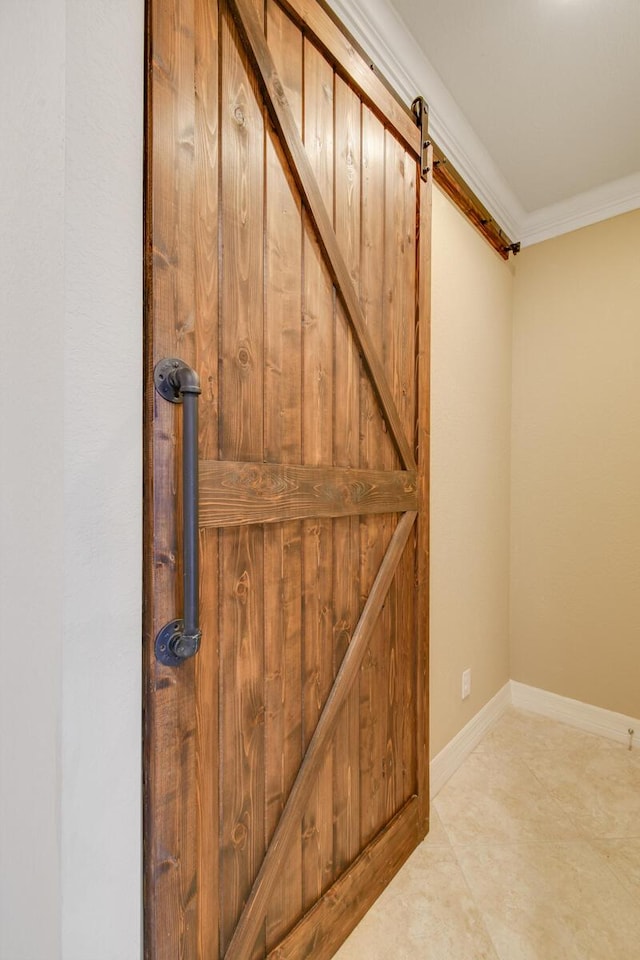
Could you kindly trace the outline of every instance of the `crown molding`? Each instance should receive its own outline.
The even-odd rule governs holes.
[[[522,223],[519,236],[523,247],[534,244],[633,210],[640,207],[640,172],[611,182],[526,215]]]
[[[472,190],[508,234],[516,240],[525,211],[439,76],[395,10],[384,0],[328,0],[329,4],[403,100],[410,105],[417,95],[423,95],[429,106],[429,130],[435,141]]]
[[[435,141],[476,195],[510,237],[526,246],[560,235],[640,207],[640,172],[532,212],[526,212],[499,169],[404,22],[386,0],[326,0],[403,100],[409,105],[417,95],[423,95],[429,105],[429,128]]]

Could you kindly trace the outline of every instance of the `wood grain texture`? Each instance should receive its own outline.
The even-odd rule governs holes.
[[[384,359],[385,330],[384,322],[385,238],[385,130],[377,117],[367,107],[362,108],[362,160],[363,164],[361,218],[361,266],[363,307],[368,333],[377,352]],[[389,630],[388,614],[385,609],[373,634],[363,664],[360,680],[360,830],[362,843],[367,843],[375,836],[383,823],[385,803],[386,725],[386,692],[388,677],[386,647]],[[389,441],[371,383],[363,370],[361,389],[360,461],[362,467],[385,470],[390,463],[395,463],[395,453]],[[362,517],[360,521],[360,589],[363,602],[369,592],[385,552],[390,535],[390,516],[384,517]]]
[[[403,347],[407,332],[406,328],[405,303],[413,288],[406,289],[404,263],[407,250],[404,219],[405,197],[405,155],[403,147],[389,131],[384,132],[384,241],[381,334],[383,338],[383,361],[398,411],[404,410],[403,427],[411,436],[411,421],[407,422],[405,393],[411,374],[412,359],[407,357]],[[379,819],[385,823],[392,819],[402,802],[402,741],[397,740],[402,711],[400,699],[401,666],[400,659],[402,651],[410,647],[398,592],[402,585],[402,576],[396,575],[382,616],[379,659],[387,668],[380,671],[378,701],[382,705],[379,729],[382,734],[381,743],[382,788],[379,795]],[[392,514],[383,521],[392,532],[395,528],[396,518]],[[384,464],[388,469],[393,467],[394,460],[388,454]],[[413,327],[412,316],[409,321]]]
[[[383,123],[393,129],[413,158],[420,155],[421,137],[408,104],[404,103],[394,91],[389,88],[383,75],[367,53],[339,22],[328,4],[314,0],[279,0],[309,36],[320,47],[339,73]],[[463,214],[476,228],[503,259],[508,258],[514,242],[478,198],[455,167],[447,158],[438,144],[432,141],[433,153],[429,166],[436,183],[446,192]]]
[[[331,278],[309,216],[305,210],[303,241],[303,461],[312,464],[329,464],[333,459],[334,333],[334,294]],[[320,517],[303,522],[304,637],[303,656],[303,744],[307,748],[334,679],[333,628],[335,617],[332,589],[333,522]],[[304,102],[303,133],[305,155],[324,209],[332,210],[334,177],[333,69],[306,39],[303,46],[304,78]],[[331,820],[325,815],[332,805],[332,755],[329,749],[304,810],[302,826],[302,886],[303,908],[307,909],[322,893],[333,878],[333,832]]]
[[[355,680],[399,561],[417,516],[415,512],[406,512],[397,527],[372,588],[355,631],[308,746],[301,766],[249,897],[225,956],[225,960],[241,960],[251,947],[260,928],[272,884],[282,865],[287,849],[326,757],[326,751],[351,688]]]
[[[225,459],[254,461],[262,458],[264,441],[263,420],[264,364],[263,282],[264,178],[265,131],[261,101],[234,24],[223,6],[221,29],[221,154],[225,159],[221,172],[222,231],[221,240],[221,316],[230,320],[222,323],[220,338],[220,456]],[[264,759],[264,559],[262,530],[256,526],[222,530],[220,541],[220,669],[221,673],[220,786],[221,831],[220,838],[220,950],[224,954],[263,856],[265,844]],[[247,959],[264,955],[264,924],[253,948],[245,954]]]
[[[418,165],[391,133],[385,132],[385,244],[385,278],[384,287],[385,319],[389,332],[386,337],[384,359],[387,372],[405,430],[410,434],[414,432],[415,410],[415,317],[416,218]],[[390,592],[389,613],[391,620],[388,681],[386,689],[387,720],[386,783],[385,817],[389,820],[414,792],[414,760],[415,752],[413,722],[415,707],[413,688],[415,680],[415,639],[413,617],[413,582],[414,544],[413,539],[407,546]]]
[[[301,525],[296,522],[276,525],[265,531],[264,553],[265,575],[265,725],[266,841],[270,842],[283,810],[302,759],[302,734],[301,675],[302,597],[301,578],[302,554]],[[292,841],[285,868],[274,882],[266,914],[266,938],[267,950],[278,942],[302,913],[302,845],[299,831]]]
[[[358,45],[322,5],[312,0],[280,0],[281,4],[300,25],[304,32],[323,52],[341,78],[353,88],[362,100],[374,111],[382,121],[392,127],[403,140],[407,148],[413,150],[418,157],[420,151],[420,135],[409,109],[392,94],[376,71],[375,66]]]
[[[384,77],[367,53],[339,23],[328,5],[311,0],[279,0],[300,25],[305,32],[321,48],[336,70],[358,93],[360,97],[382,122],[393,128],[411,154],[412,159],[420,155],[421,137],[409,107],[388,87]],[[433,141],[433,155],[429,165],[436,182],[503,259],[507,259],[514,244],[512,240],[470,188],[462,176],[446,157],[441,148]]]
[[[262,574],[263,556],[261,531],[246,527],[230,532],[224,531],[221,538],[220,610],[221,676],[220,806],[221,810],[221,911],[220,930],[222,955],[227,947],[264,853],[264,660],[261,629],[264,605]],[[257,942],[244,956],[260,955],[264,947],[264,926],[262,922]]]
[[[418,166],[410,155],[404,154],[404,212],[402,272],[403,306],[403,320],[397,333],[398,374],[395,379],[401,397],[399,401],[401,417],[416,438],[416,421],[423,407],[428,416],[429,394],[418,396],[417,382],[418,346],[417,339],[418,309],[418,263],[421,257],[419,244],[422,240],[418,228],[420,190],[422,182]],[[408,639],[398,647],[398,710],[394,720],[402,767],[402,777],[398,776],[396,784],[396,802],[398,806],[417,793],[416,770],[417,739],[415,725],[417,686],[416,681],[417,645],[421,642],[416,629],[416,564],[417,530],[401,561],[397,585],[397,604],[400,634]],[[430,236],[425,234],[424,243],[430,243]],[[425,510],[425,501],[420,499],[421,506]]]
[[[296,464],[209,460],[200,462],[200,501],[199,522],[201,527],[224,527],[262,523],[270,523],[303,518],[324,518],[396,512],[417,509],[417,473],[408,471],[365,470],[353,468],[301,466]]]
[[[388,91],[370,102],[381,81],[329,12],[311,0],[150,0],[148,26],[147,147],[145,242],[146,330],[145,377],[145,960],[243,960],[328,958],[409,853],[428,825],[427,685],[428,481],[428,265],[430,185],[416,180],[418,131],[407,125],[408,113]],[[183,356],[200,374],[200,584],[203,645],[197,658],[174,669],[159,666],[152,653],[155,631],[181,611],[180,457],[181,410],[156,399],[151,378],[154,362],[164,356]],[[256,60],[267,64],[265,79],[255,76]]]
[[[197,948],[199,887],[196,823],[176,816],[176,809],[196,809],[195,708],[192,694],[194,663],[179,672],[163,667],[154,659],[153,646],[156,632],[182,608],[179,528],[180,464],[175,451],[180,448],[181,419],[179,410],[159,399],[153,389],[152,368],[161,357],[180,355],[192,364],[195,359],[194,330],[194,259],[191,241],[194,204],[194,69],[193,6],[172,0],[156,0],[148,8],[147,94],[154,116],[163,118],[162,124],[153,124],[153,138],[147,137],[145,258],[146,262],[146,388],[145,477],[147,496],[145,515],[145,719],[144,833],[145,837],[145,951],[154,960],[193,957]]]
[[[358,93],[360,97],[385,125],[393,129],[413,158],[420,155],[421,137],[410,109],[388,85],[383,75],[367,53],[338,21],[327,3],[319,3],[314,0],[279,0],[300,25],[305,33],[322,49],[337,71]],[[504,260],[508,258],[514,242],[478,198],[438,145],[433,141],[433,154],[429,167],[437,184],[445,191],[464,215]]]
[[[300,960],[311,957],[315,960],[329,960],[356,926],[414,849],[419,836],[418,819],[418,801],[414,796],[383,831],[367,846],[349,868],[274,951],[268,953],[268,960]]]
[[[219,407],[218,384],[218,304],[219,286],[218,263],[218,187],[219,165],[218,149],[219,115],[218,84],[210,82],[218,73],[218,7],[207,0],[195,0],[194,37],[195,75],[195,127],[193,239],[194,247],[196,368],[199,372],[202,390],[199,402],[199,456],[217,457],[219,444],[218,429]],[[194,688],[196,723],[196,837],[199,869],[198,958],[217,957],[219,921],[219,778],[218,755],[219,718],[218,607],[218,530],[200,530],[200,623],[204,640],[195,663]]]
[[[361,110],[360,99],[338,75],[334,82],[335,177],[334,221],[336,236],[356,290],[360,288]],[[334,738],[333,777],[333,877],[339,877],[360,852],[359,747],[359,685],[357,680],[347,701]],[[342,307],[338,301],[335,312],[334,410],[334,463],[339,466],[359,467],[359,451],[360,360],[354,336]],[[338,669],[350,642],[361,610],[359,580],[359,519],[354,516],[335,520],[333,547],[333,591],[335,612],[333,648],[334,652],[334,674]]]
[[[277,128],[292,171],[296,179],[338,294],[348,316],[394,440],[405,467],[413,470],[416,466],[412,449],[401,427],[398,414],[379,358],[369,338],[361,307],[336,239],[331,218],[328,212],[308,154],[300,137],[284,91],[258,21],[247,0],[229,0],[235,11],[243,37],[251,56],[271,117]]]
[[[300,321],[302,309],[302,212],[299,194],[290,174],[275,131],[268,129],[266,158],[265,245],[265,311],[264,460],[270,462],[299,464],[302,459],[302,326]],[[302,524],[294,521],[264,527],[265,615],[265,741],[266,839],[271,840],[302,759]],[[299,31],[274,1],[267,3],[266,29],[269,46],[288,94],[296,122],[302,124],[302,38]],[[302,848],[300,836],[292,844],[285,869],[275,883],[266,914],[266,949],[278,943],[302,912]]]

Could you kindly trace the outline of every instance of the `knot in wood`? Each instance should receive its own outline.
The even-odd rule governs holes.
[[[234,594],[243,603],[247,602],[249,591],[249,576],[247,571],[244,571],[236,584]]]
[[[272,81],[273,83],[273,92],[276,99],[282,104],[286,104],[286,95],[284,89],[280,80],[278,77],[274,77]]]
[[[246,825],[241,822],[237,822],[232,831],[231,836],[232,842],[235,847],[242,849],[245,847],[248,833]]]
[[[237,124],[243,128],[246,124],[246,117],[241,107],[237,106],[234,111],[234,118]]]
[[[248,367],[250,363],[250,353],[248,349],[244,346],[239,348],[237,355],[237,359],[240,366],[244,367]]]

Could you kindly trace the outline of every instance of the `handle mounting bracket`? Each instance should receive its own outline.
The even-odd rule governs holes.
[[[199,567],[198,520],[198,396],[201,392],[198,374],[187,364],[178,358],[166,358],[157,363],[154,370],[154,385],[159,395],[169,402],[183,405],[182,453],[183,537],[183,578],[184,610],[183,619],[174,619],[165,624],[157,634],[155,642],[155,653],[157,660],[167,666],[175,667],[198,653],[202,633],[199,627]]]
[[[167,666],[175,667],[179,665],[185,660],[195,655],[199,651],[201,636],[200,630],[191,636],[186,636],[184,620],[170,620],[158,633],[155,640],[155,654],[157,660]]]
[[[156,390],[162,398],[172,403],[181,404],[185,393],[200,394],[201,390],[198,377],[194,370],[182,360],[173,358],[167,358],[158,362],[154,370],[154,385]]]

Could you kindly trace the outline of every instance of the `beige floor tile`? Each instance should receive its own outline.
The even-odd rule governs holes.
[[[425,843],[434,846],[450,846],[450,842],[441,820],[435,808],[432,803],[430,814],[430,824],[429,831]]]
[[[593,848],[603,856],[613,872],[628,890],[640,901],[640,839],[595,840],[591,842]]]
[[[640,960],[640,749],[629,752],[623,746],[538,716],[510,709],[443,789],[432,806],[430,833],[336,956],[336,960]]]
[[[589,752],[595,750],[606,749],[609,741],[539,715],[510,707],[477,747],[475,752],[505,754],[519,756],[556,751],[571,753]]]
[[[433,803],[453,845],[513,841],[569,839],[581,836],[561,808],[519,758],[473,753],[440,792]]]
[[[640,837],[640,763],[635,753],[612,741],[602,741],[605,745],[588,752],[579,751],[574,754],[541,753],[524,758],[524,762],[543,786],[586,836],[614,838]]]
[[[334,960],[499,960],[471,896],[454,853],[450,848],[424,841],[335,956]]]
[[[563,843],[532,843],[460,848],[456,851],[465,876],[501,960],[637,960],[640,955],[640,899],[633,897],[585,840]]]

